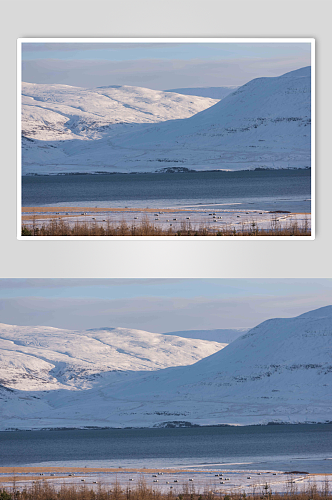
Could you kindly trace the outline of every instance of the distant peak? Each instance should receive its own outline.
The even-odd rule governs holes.
[[[100,86],[95,88],[100,89],[106,89],[110,88],[119,89],[125,86],[117,85],[109,85],[107,86]]]
[[[281,77],[303,77],[310,76],[311,74],[311,66],[306,66],[308,67],[299,68],[299,69],[288,72],[282,75]]]
[[[321,318],[332,317],[332,305],[328,305],[305,313],[297,317],[304,318],[311,318],[309,317],[316,318],[316,319]]]
[[[88,329],[85,331],[112,331],[118,329],[122,329],[119,327],[101,327],[97,328]]]

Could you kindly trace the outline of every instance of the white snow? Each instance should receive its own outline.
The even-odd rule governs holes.
[[[50,141],[95,140],[102,138],[105,134],[110,135],[117,134],[129,129],[131,124],[143,124],[188,117],[216,103],[218,100],[201,97],[194,97],[130,86],[114,86],[94,88],[90,89],[57,84],[51,85],[27,83],[22,83],[22,136],[44,142]]]
[[[311,166],[311,67],[306,67],[281,76],[255,79],[239,88],[218,102],[207,98],[129,87],[94,89],[83,89],[76,87],[27,84],[23,85],[23,173],[98,172],[118,172],[155,171],[169,167],[191,168],[197,170],[221,169],[234,170],[260,167],[267,168],[302,168]]]
[[[157,370],[169,367],[190,364],[223,348],[227,344],[202,340],[186,339],[172,335],[164,335],[123,328],[103,328],[94,330],[78,331],[65,330],[49,327],[26,327],[0,324],[0,383],[7,387],[26,391],[64,389],[85,389],[92,386],[102,375],[116,377],[122,373],[150,370]]]
[[[47,483],[59,491],[63,486],[82,485],[82,479],[89,490],[98,490],[102,484],[103,488],[111,489],[116,484],[123,489],[128,488],[128,483],[133,488],[137,488],[143,480],[146,485],[158,493],[168,494],[172,489],[172,494],[178,496],[182,494],[193,486],[196,494],[211,491],[217,494],[225,496],[231,493],[250,493],[254,490],[264,497],[266,483],[273,493],[282,493],[312,489],[316,487],[320,491],[324,490],[324,485],[329,476],[324,474],[286,474],[281,470],[277,470],[273,461],[270,465],[270,470],[256,469],[254,463],[249,463],[246,470],[233,470],[223,464],[214,464],[207,468],[183,465],[174,467],[174,458],[170,467],[164,468],[158,463],[158,459],[153,459],[145,459],[143,463],[151,462],[150,467],[138,468],[129,460],[125,461],[125,465],[115,471],[101,470],[97,473],[85,466],[87,462],[92,469],[103,466],[106,460],[95,464],[93,460],[71,461],[71,467],[67,465],[66,470],[51,469],[54,477],[49,477],[51,467],[60,467],[62,462],[42,462],[41,465],[35,463],[31,464],[29,472],[16,472],[15,483],[17,489],[25,489],[35,483],[36,477],[41,472],[34,472],[38,466],[45,467],[44,473],[47,478]],[[107,460],[109,467],[119,468],[120,459],[115,461]],[[82,467],[82,471],[71,472],[73,467]],[[3,477],[8,478],[9,474],[0,472],[0,479]],[[292,468],[293,461],[289,460],[289,468]],[[158,477],[158,483],[155,482],[154,477]],[[314,465],[311,469],[315,470],[315,460]],[[131,467],[127,466],[129,461]],[[223,473],[220,478],[221,469]]]

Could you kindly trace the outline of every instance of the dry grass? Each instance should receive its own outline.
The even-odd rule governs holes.
[[[315,483],[310,483],[298,490],[291,477],[285,477],[286,487],[285,494],[273,493],[268,484],[255,488],[249,493],[242,490],[224,492],[207,489],[200,493],[196,492],[194,488],[184,487],[181,493],[176,494],[172,492],[163,493],[158,490],[147,486],[143,478],[140,480],[137,486],[133,488],[128,487],[122,487],[116,482],[111,489],[98,485],[94,489],[86,485],[81,486],[69,485],[63,485],[57,489],[53,486],[45,481],[36,483],[21,490],[18,489],[14,483],[12,487],[0,490],[0,500],[211,500],[217,497],[223,500],[272,500],[316,500],[332,500],[332,495],[327,478],[320,490]]]
[[[226,226],[220,229],[216,230],[204,224],[195,227],[189,222],[184,222],[177,228],[173,227],[165,228],[155,225],[146,218],[140,223],[128,223],[124,221],[117,223],[112,223],[108,221],[104,226],[96,222],[92,223],[84,222],[69,223],[62,220],[50,220],[45,223],[37,224],[35,219],[30,227],[22,225],[22,236],[49,236],[53,237],[62,236],[207,236],[284,236],[310,236],[311,232],[307,218],[301,225],[294,221],[282,225],[275,219],[271,219],[270,229],[262,229],[254,222],[247,224],[243,224],[239,229],[232,226]]]

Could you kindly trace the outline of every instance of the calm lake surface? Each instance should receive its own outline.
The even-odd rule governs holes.
[[[78,206],[123,208],[127,206],[133,208],[151,208],[184,207],[208,209],[220,206],[220,208],[276,210],[286,210],[294,212],[310,212],[311,178],[311,170],[282,170],[278,171],[204,172],[152,174],[73,175],[41,176],[24,176],[22,182],[22,206]]]
[[[254,469],[291,471],[332,472],[332,423],[319,425],[291,425],[235,427],[213,427],[165,429],[77,430],[0,432],[0,466],[39,466],[136,467],[174,467],[211,468],[247,470]]]

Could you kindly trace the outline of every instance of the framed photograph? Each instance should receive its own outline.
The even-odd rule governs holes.
[[[187,38],[127,38],[105,39],[24,38],[18,40],[17,132],[18,138],[18,193],[17,238],[22,239],[202,239],[206,240],[293,239],[313,240],[315,236],[315,40],[310,38],[191,39]]]
[[[314,491],[316,499],[331,500],[330,486],[332,438],[331,426],[332,279],[154,279],[48,279],[0,279],[0,306],[4,323],[0,323],[0,470],[1,500],[106,500],[148,499],[153,500],[206,500],[231,498],[235,500],[302,500]]]

